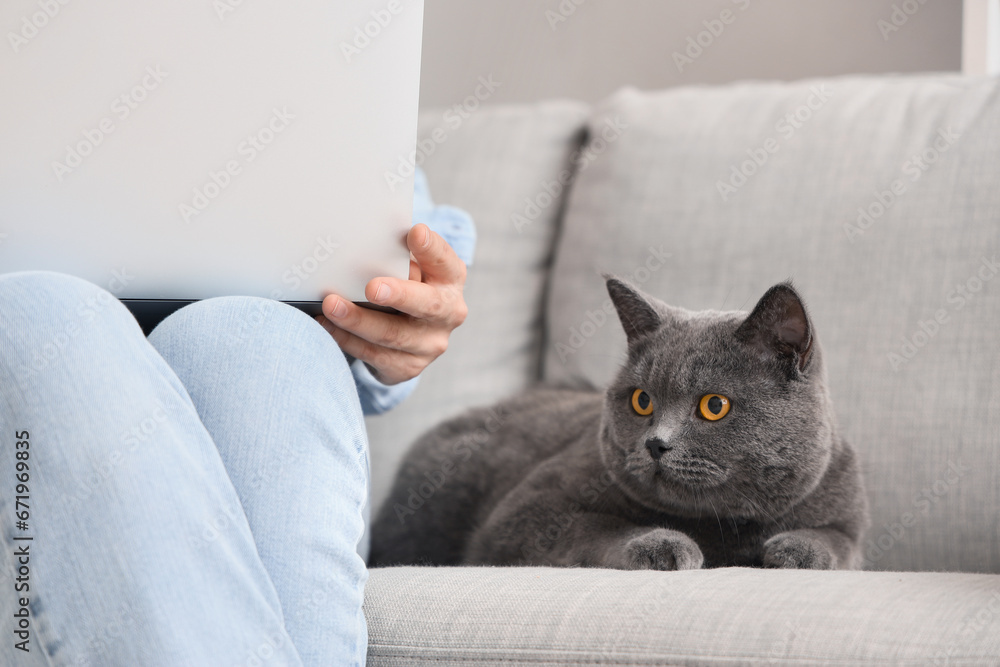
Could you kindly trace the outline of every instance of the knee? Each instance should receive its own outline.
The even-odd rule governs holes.
[[[216,418],[239,421],[242,430],[264,418],[260,432],[273,427],[269,413],[310,415],[303,421],[331,436],[322,438],[332,447],[339,447],[338,442],[351,440],[355,446],[343,449],[355,460],[365,443],[362,412],[353,376],[346,358],[335,341],[312,317],[293,307],[273,300],[250,297],[220,297],[197,302],[174,312],[150,333],[149,341],[180,378],[206,424],[214,426]],[[325,428],[332,422],[337,428]]]
[[[27,361],[38,370],[57,358],[85,346],[74,345],[75,341],[88,340],[99,343],[114,343],[117,337],[142,335],[134,317],[111,293],[85,280],[65,274],[46,271],[28,271],[0,275],[0,339],[12,344],[16,354],[27,355]]]
[[[211,351],[238,363],[240,358],[264,357],[279,361],[285,366],[305,369],[314,368],[326,376],[350,376],[347,359],[331,336],[311,317],[294,307],[274,300],[254,297],[219,297],[196,302],[177,311],[160,323],[149,336],[149,340],[165,358],[192,357]]]
[[[83,279],[67,274],[49,271],[25,271],[4,274],[0,274],[0,303],[4,306],[2,312],[5,317],[21,315],[25,324],[40,325],[64,318],[68,315],[91,321],[101,315],[106,319],[114,319],[124,314],[130,319],[134,319],[117,298],[105,289]],[[51,315],[48,317],[36,317],[36,315]]]

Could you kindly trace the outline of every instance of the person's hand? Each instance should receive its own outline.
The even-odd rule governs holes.
[[[324,315],[316,318],[337,342],[343,352],[365,362],[378,380],[385,384],[395,384],[415,377],[446,350],[451,332],[464,322],[468,311],[462,293],[466,277],[466,266],[443,238],[423,224],[417,224],[409,230],[406,241],[411,254],[409,280],[387,277],[374,278],[365,287],[365,296],[372,303],[396,308],[401,314],[390,314],[359,306],[338,295],[327,295],[322,304]]]

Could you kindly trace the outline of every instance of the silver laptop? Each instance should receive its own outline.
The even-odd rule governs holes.
[[[190,0],[70,2],[66,0],[4,0],[0,5],[0,24],[7,43],[0,46],[0,273],[43,268],[77,275],[108,289],[128,304],[174,307],[190,301],[223,295],[255,295],[291,302],[315,313],[324,295],[334,292],[362,302],[365,282],[379,275],[407,277],[409,255],[402,241],[411,221],[423,0]]]

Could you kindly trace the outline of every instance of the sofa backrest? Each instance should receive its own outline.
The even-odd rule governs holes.
[[[824,351],[841,431],[861,452],[874,516],[865,551],[868,568],[1000,572],[1000,280],[995,280],[1000,243],[1000,101],[996,80],[927,76],[851,78],[674,89],[650,94],[626,89],[592,110],[570,102],[427,112],[420,119],[421,155],[436,201],[464,207],[475,217],[480,237],[466,292],[470,317],[454,334],[449,352],[427,369],[415,394],[394,412],[367,421],[372,450],[373,504],[381,504],[406,448],[428,427],[468,407],[490,403],[538,381],[603,386],[624,357],[624,337],[609,304],[599,272],[610,271],[631,277],[647,291],[684,308],[749,308],[770,284],[792,278],[807,300]],[[567,200],[554,184],[572,161],[579,168]],[[589,127],[589,143],[578,153],[582,127]],[[554,242],[558,258],[549,276]]]
[[[472,108],[473,105],[424,112],[420,117],[418,158],[426,172],[435,202],[465,208],[475,220],[478,238],[474,264],[469,271],[464,295],[470,310],[465,324],[454,332],[448,351],[423,373],[417,389],[403,404],[388,413],[366,420],[371,448],[372,504],[376,511],[389,490],[402,456],[416,437],[433,425],[472,406],[488,405],[539,380],[541,366],[543,297],[551,267],[558,217],[565,195],[551,186],[551,180],[568,168],[574,151],[579,148],[588,107],[580,103],[555,101],[537,105]]]
[[[592,143],[601,142],[603,153],[577,179],[566,207],[546,317],[548,327],[544,380],[561,383],[607,384],[625,356],[624,335],[609,303],[600,271],[623,274],[666,302],[690,309],[748,309],[772,284],[791,278],[805,297],[823,348],[841,431],[861,452],[874,521],[865,546],[866,566],[879,569],[1000,572],[1000,85],[996,79],[925,76],[845,78],[789,83],[751,83],[721,87],[688,87],[653,93],[623,90],[599,106],[588,121]]]

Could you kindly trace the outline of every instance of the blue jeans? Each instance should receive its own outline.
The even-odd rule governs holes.
[[[7,665],[209,665],[364,665],[368,637],[361,605],[367,574],[361,545],[368,492],[367,439],[355,384],[344,356],[330,336],[311,318],[288,305],[257,298],[218,298],[191,304],[169,317],[146,339],[127,309],[106,291],[85,281],[56,273],[30,272],[0,275],[0,520],[4,541],[0,564],[0,663]],[[16,649],[18,624],[28,624],[29,653]],[[23,621],[22,601],[31,612]],[[18,582],[30,587],[15,594]]]

